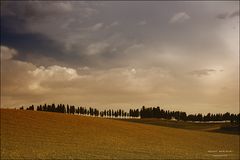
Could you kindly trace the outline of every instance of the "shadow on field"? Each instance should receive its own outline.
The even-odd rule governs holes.
[[[193,130],[204,131],[211,132],[215,132],[229,134],[240,134],[240,128],[239,124],[224,123],[196,123],[192,122],[176,121],[167,120],[152,118],[146,118],[142,119],[115,119],[118,120],[130,122],[147,124],[152,125],[168,127],[175,128]]]
[[[240,125],[239,124],[237,125],[238,124],[233,125],[235,124],[231,125],[232,124],[224,126],[223,126],[218,129],[214,130],[211,131],[216,132],[217,132],[229,134],[239,134],[240,136]]]

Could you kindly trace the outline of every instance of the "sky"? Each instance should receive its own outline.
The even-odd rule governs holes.
[[[185,111],[189,113],[222,113],[226,112],[239,113],[239,1],[201,1],[153,1],[149,2],[139,1],[90,1],[86,2],[82,1],[15,1],[5,2],[1,1],[1,108],[12,108],[34,104],[55,103],[60,103],[104,109],[110,108],[115,109],[120,108],[124,109],[146,107],[159,107],[164,109]]]

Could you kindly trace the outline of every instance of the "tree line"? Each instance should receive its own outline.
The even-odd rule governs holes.
[[[235,122],[239,123],[240,119],[240,114],[231,114],[227,112],[223,114],[219,113],[217,114],[213,114],[209,113],[205,115],[198,113],[200,114],[191,114],[187,115],[186,112],[178,111],[172,111],[161,109],[159,108],[161,107],[152,107],[146,108],[144,105],[140,110],[138,109],[130,109],[129,112],[123,111],[125,110],[119,109],[115,110],[111,109],[100,111],[98,109],[90,107],[89,108],[83,107],[76,107],[73,105],[69,105],[59,104],[57,105],[53,104],[49,105],[45,104],[34,107],[36,106],[32,105],[26,108],[26,110],[33,110],[50,112],[54,112],[70,114],[86,115],[91,116],[101,117],[118,118],[154,118],[171,119],[179,121],[179,120],[184,121],[228,121]],[[20,109],[24,109],[23,105]]]
[[[146,108],[143,106],[140,112],[140,117],[143,118],[157,118],[168,119],[172,119],[186,121],[228,121],[235,122],[239,123],[240,118],[240,114],[231,114],[228,112],[221,114],[222,113],[214,114],[208,113],[207,115],[197,114],[191,114],[187,115],[186,112],[178,111],[172,111],[160,109],[160,107],[154,107]]]
[[[83,107],[76,107],[73,105],[68,105],[67,103],[66,107],[64,104],[57,104],[59,105],[51,104],[46,104],[42,105],[36,106],[32,105],[26,108],[26,110],[32,110],[50,112],[54,112],[70,114],[86,115],[91,116],[102,117],[117,118],[119,117],[124,118],[128,118],[132,117],[132,118],[136,117],[140,118],[139,115],[139,109],[130,109],[129,112],[124,111],[123,109],[119,109],[115,110],[111,109],[100,111],[98,109],[90,107],[89,108]],[[23,105],[21,108],[20,106],[20,110],[22,110],[24,109]]]

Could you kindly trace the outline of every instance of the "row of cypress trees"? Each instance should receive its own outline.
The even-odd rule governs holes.
[[[138,117],[140,116],[139,109],[130,109],[129,113],[121,109],[115,110],[112,109],[100,111],[98,109],[90,107],[89,108],[83,107],[76,107],[73,105],[68,105],[67,103],[66,107],[64,104],[57,104],[59,105],[51,104],[46,104],[42,105],[36,106],[36,111],[56,112],[60,113],[73,114],[87,115],[91,116],[110,117],[122,117],[126,118],[133,117]],[[27,107],[26,110],[35,110],[35,106],[33,105]],[[24,109],[23,105],[20,109]]]
[[[178,111],[172,111],[160,109],[160,107],[151,107],[147,108],[144,106],[140,109],[142,110],[136,109],[130,109],[129,112],[125,112],[125,111],[121,109],[115,110],[112,109],[100,111],[98,109],[90,107],[91,108],[81,107],[76,107],[73,105],[69,105],[59,104],[57,105],[53,104],[49,105],[46,104],[42,105],[36,106],[36,110],[39,111],[54,112],[70,114],[76,114],[93,116],[108,117],[121,117],[128,118],[132,117],[143,118],[153,118],[172,119],[186,121],[228,121],[235,122],[239,123],[240,118],[240,114],[231,114],[227,112],[223,114],[214,114],[208,113],[207,115],[197,114],[191,114],[187,115],[186,112]],[[28,110],[35,110],[34,104],[26,108]],[[19,108],[24,110],[24,107]]]

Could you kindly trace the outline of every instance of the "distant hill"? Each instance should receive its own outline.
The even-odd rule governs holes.
[[[239,159],[239,135],[234,135],[218,133],[195,131],[197,130],[189,130],[136,123],[101,118],[46,112],[41,112],[25,110],[19,110],[1,109],[1,159],[16,159],[20,158],[25,159],[29,158],[31,159],[40,158],[44,159],[48,158],[61,159],[173,159],[178,158],[182,159],[191,158],[191,159],[208,158]]]

